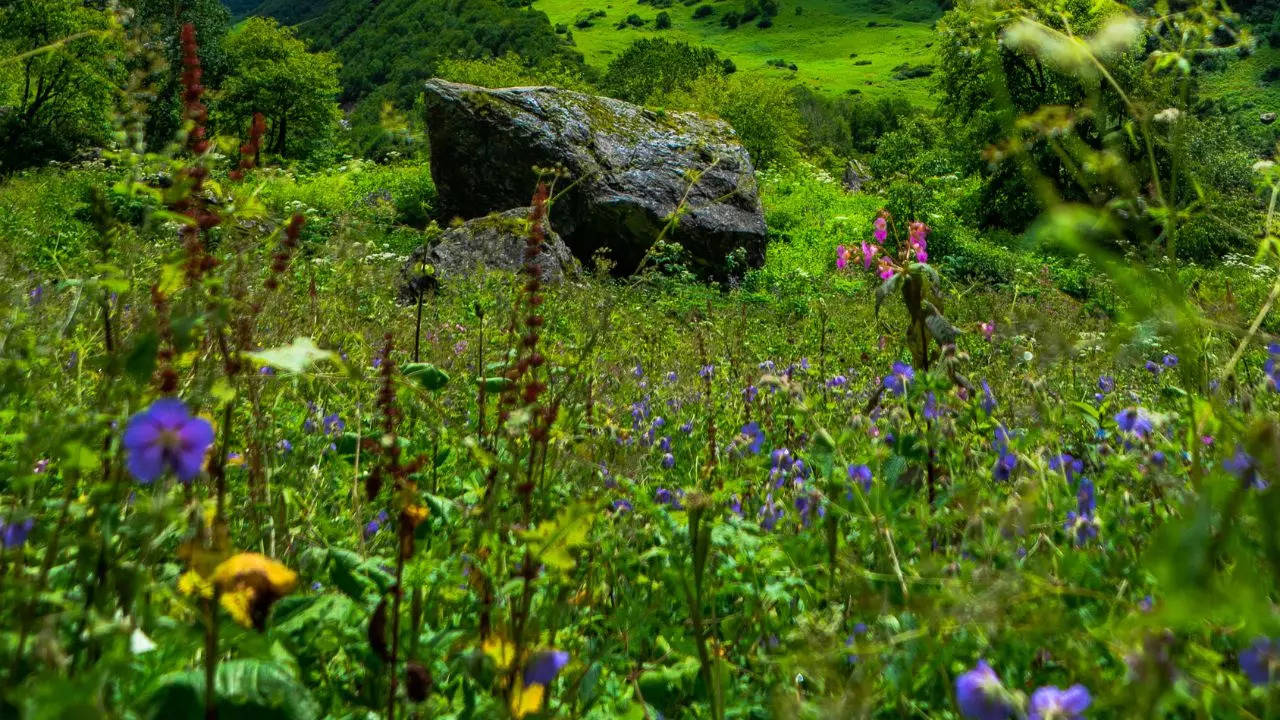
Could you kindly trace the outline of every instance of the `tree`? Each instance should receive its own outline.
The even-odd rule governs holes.
[[[289,157],[307,157],[331,139],[340,115],[335,101],[339,91],[338,78],[339,63],[331,53],[310,53],[305,42],[296,37],[293,29],[280,27],[276,21],[264,18],[251,18],[227,39],[226,46],[231,72],[223,85],[216,108],[216,119],[225,131],[234,133],[245,127],[254,113],[261,112],[268,120],[266,151]]]
[[[17,0],[0,6],[0,57],[17,59],[0,67],[0,170],[7,171],[53,159],[67,159],[80,147],[105,143],[112,130],[109,113],[112,102],[112,87],[118,84],[120,72],[117,64],[108,58],[116,51],[116,43],[106,13],[85,7],[79,0]]]
[[[634,103],[644,103],[654,96],[687,89],[700,77],[708,72],[723,73],[724,67],[717,53],[711,49],[663,39],[642,39],[633,43],[619,56],[611,62],[602,82],[604,90],[614,97]]]

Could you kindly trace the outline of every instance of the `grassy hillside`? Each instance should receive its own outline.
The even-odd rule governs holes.
[[[663,10],[631,0],[536,0],[533,7],[546,13],[553,23],[567,26],[588,63],[602,68],[637,38],[655,36],[712,47],[733,60],[741,72],[785,78],[831,94],[860,93],[874,97],[898,93],[922,104],[928,104],[929,86],[928,78],[894,79],[895,69],[904,63],[914,66],[932,64],[933,21],[937,18],[937,6],[930,0],[906,0],[897,3],[880,0],[784,0],[772,27],[760,30],[752,21],[730,30],[719,22],[724,13],[741,9],[741,2],[722,0],[701,3],[712,7],[712,15],[698,19],[693,18],[699,6],[676,4]],[[617,25],[633,13],[646,21],[643,26],[617,29]],[[585,13],[604,10],[587,28],[575,27],[575,22]],[[673,26],[661,31],[655,28],[658,12],[668,12]],[[771,66],[769,60],[785,60],[786,68]]]
[[[1205,73],[1201,81],[1201,92],[1204,97],[1216,99],[1224,110],[1239,119],[1248,132],[1248,144],[1257,152],[1268,152],[1280,138],[1280,123],[1265,125],[1258,121],[1261,115],[1269,112],[1280,113],[1280,76],[1267,79],[1280,65],[1280,49],[1261,46],[1247,58],[1226,63],[1222,71]]]

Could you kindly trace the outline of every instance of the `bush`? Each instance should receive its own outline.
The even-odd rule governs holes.
[[[655,25],[656,29],[662,30],[671,28],[672,24],[671,18],[668,12],[664,11],[657,14]]]
[[[663,99],[663,106],[675,109],[691,109],[716,115],[730,123],[750,154],[754,163],[761,168],[787,164],[797,157],[797,140],[803,129],[787,84],[756,78],[748,79],[714,72],[705,74],[690,86],[689,91],[673,93]]]
[[[633,43],[619,56],[612,61],[602,81],[602,89],[611,96],[634,103],[646,103],[654,96],[684,90],[705,73],[723,74],[723,65],[717,53],[709,48],[692,46],[686,43],[646,38]]]
[[[697,7],[693,14],[693,19],[702,19],[708,17],[714,13],[714,8],[709,4],[702,4]]]

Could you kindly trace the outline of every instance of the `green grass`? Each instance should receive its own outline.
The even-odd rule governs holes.
[[[1248,141],[1255,150],[1264,152],[1274,147],[1280,136],[1280,122],[1269,126],[1261,124],[1258,117],[1265,112],[1280,112],[1280,81],[1266,82],[1262,76],[1271,67],[1280,66],[1280,49],[1262,46],[1248,57],[1240,60],[1231,59],[1223,70],[1206,72],[1201,79],[1200,92],[1204,97],[1217,99],[1223,109],[1241,120],[1248,133]]]
[[[659,9],[629,0],[536,0],[534,7],[546,13],[553,23],[569,25],[577,47],[590,65],[603,68],[636,39],[655,36],[714,48],[737,65],[739,72],[785,79],[831,95],[855,91],[871,97],[899,94],[921,105],[929,104],[930,82],[927,78],[895,80],[893,69],[903,63],[914,65],[932,64],[936,6],[927,0],[851,2],[847,0],[785,0],[772,28],[758,29],[753,22],[731,30],[719,24],[725,12],[742,8],[740,2],[725,0],[708,2],[716,11],[709,18],[693,19],[694,7],[677,4],[665,10],[672,18],[672,28],[657,31],[653,25]],[[572,27],[580,12],[604,9],[607,17],[595,19],[593,27],[582,29]],[[647,21],[642,28],[615,29],[616,24],[634,13]],[[772,58],[796,64],[798,72],[768,66]],[[869,65],[855,65],[860,61],[870,61]]]

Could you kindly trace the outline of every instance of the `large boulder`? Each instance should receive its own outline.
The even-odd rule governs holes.
[[[438,280],[466,276],[484,267],[515,272],[524,269],[526,248],[531,228],[531,207],[523,207],[476,218],[446,230],[438,243],[418,248],[406,262],[401,275],[400,294],[402,300],[412,302],[422,290],[435,286]],[[543,238],[536,261],[543,283],[557,283],[578,271],[578,263],[558,234],[551,229],[548,219],[543,217]],[[424,266],[431,266],[434,275],[423,274]]]
[[[632,273],[678,209],[683,208],[676,225],[664,237],[682,244],[700,275],[724,277],[733,269],[727,259],[736,252],[740,262],[758,267],[765,258],[766,230],[749,155],[727,123],[692,113],[660,113],[620,101],[552,87],[526,87],[493,90],[436,79],[426,84],[426,110],[431,151],[431,167],[444,215],[470,218],[528,203],[538,178],[535,168],[562,168],[568,177],[558,183],[550,217],[575,256],[587,262],[597,250],[606,249],[618,273]]]

